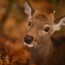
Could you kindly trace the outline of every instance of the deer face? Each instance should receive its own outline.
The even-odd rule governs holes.
[[[42,10],[37,9],[34,11],[31,6],[29,2],[26,2],[25,5],[25,12],[28,16],[28,30],[25,37],[24,38],[24,44],[30,47],[40,44],[44,43],[42,44],[46,45],[47,45],[47,44],[50,40],[51,35],[55,32],[53,31],[60,30],[61,26],[61,25],[65,25],[65,23],[62,21],[65,20],[65,18],[62,19],[64,20],[61,20],[58,24],[54,24],[54,13],[44,14],[46,13],[42,12]]]

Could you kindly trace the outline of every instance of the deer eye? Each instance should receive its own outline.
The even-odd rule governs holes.
[[[49,31],[50,27],[45,27],[44,31],[45,30],[47,33]]]
[[[29,21],[28,26],[31,26],[31,22],[30,23]]]
[[[44,29],[45,32],[48,32],[50,28],[50,25],[49,24],[45,24]]]

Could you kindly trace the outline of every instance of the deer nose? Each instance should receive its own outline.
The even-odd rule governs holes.
[[[24,42],[28,44],[29,44],[33,41],[33,37],[28,35],[27,34],[24,38]]]

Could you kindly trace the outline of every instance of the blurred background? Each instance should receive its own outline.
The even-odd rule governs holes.
[[[49,0],[53,5],[53,6],[55,10],[56,11],[55,16],[56,19],[60,17],[65,15],[65,0]]]

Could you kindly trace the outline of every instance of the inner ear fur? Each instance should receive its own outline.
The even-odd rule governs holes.
[[[25,13],[29,16],[33,15],[34,11],[34,10],[28,0],[27,2],[26,0],[25,5]]]
[[[65,26],[65,16],[64,16],[62,17],[61,17],[55,20],[54,28],[54,32],[55,31],[61,30],[61,27],[64,26]]]

